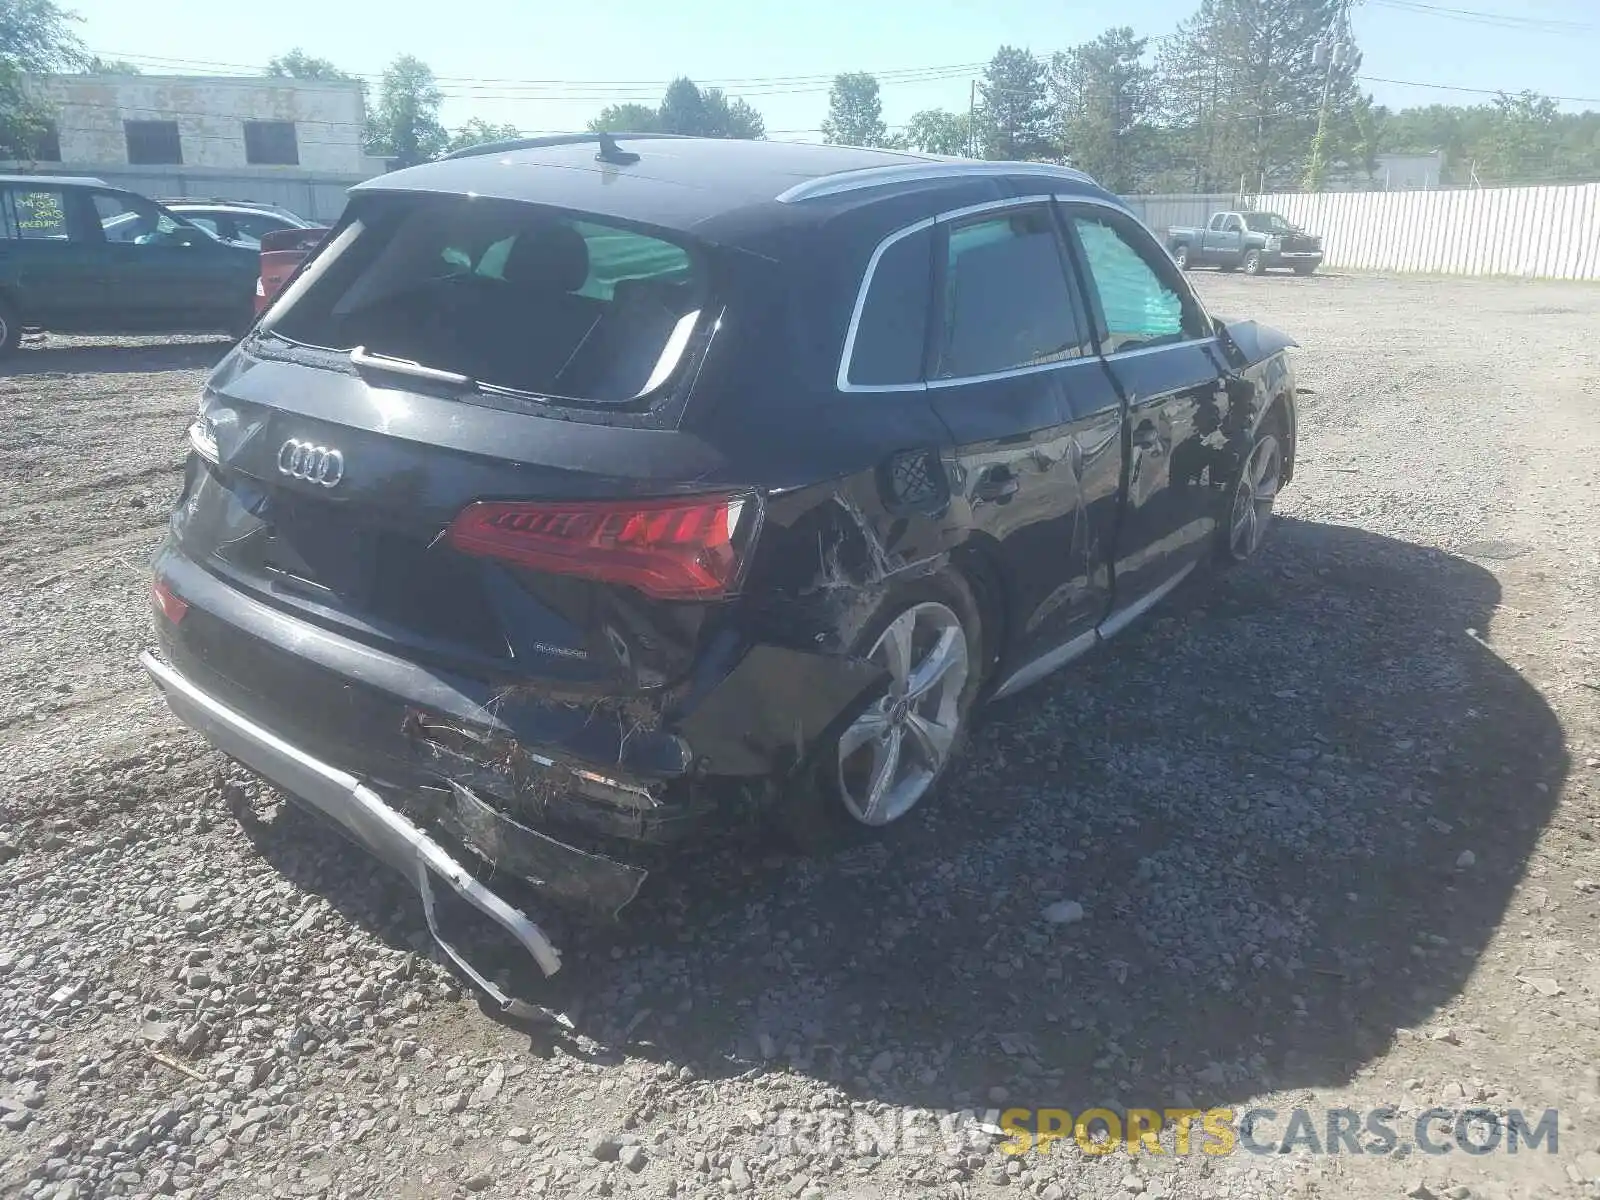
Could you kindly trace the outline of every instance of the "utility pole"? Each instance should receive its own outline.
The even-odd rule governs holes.
[[[971,79],[969,83],[969,114],[968,137],[968,157],[977,158],[976,150],[977,134],[975,120],[976,96],[976,79]]]
[[[1326,68],[1320,104],[1318,124],[1305,177],[1306,190],[1314,192],[1321,191],[1325,180],[1325,147],[1329,104],[1332,79],[1335,69],[1343,67],[1357,56],[1354,46],[1345,40],[1347,1],[1341,5],[1339,16],[1326,38],[1313,45],[1313,66]]]

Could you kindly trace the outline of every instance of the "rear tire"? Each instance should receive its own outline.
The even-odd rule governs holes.
[[[1317,269],[1317,264],[1296,264],[1293,269],[1297,275],[1304,276],[1311,276]]]
[[[22,336],[22,324],[21,319],[14,306],[4,299],[0,297],[0,359],[8,358],[18,350]]]
[[[1245,254],[1241,265],[1245,273],[1250,276],[1258,276],[1264,273],[1265,267],[1264,257],[1260,251],[1252,250]]]
[[[979,607],[970,587],[959,573],[947,570],[893,590],[856,640],[851,653],[885,665],[890,677],[877,696],[853,723],[822,740],[777,801],[776,822],[788,840],[804,853],[821,855],[883,836],[932,794],[964,747],[971,714],[982,683],[986,651]]]
[[[1190,269],[1189,252],[1187,245],[1180,244],[1173,252],[1174,261],[1180,270],[1186,271]]]

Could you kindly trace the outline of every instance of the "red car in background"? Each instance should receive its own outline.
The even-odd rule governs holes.
[[[310,227],[299,229],[284,229],[266,233],[260,238],[260,273],[256,287],[255,313],[261,315],[302,262],[318,247],[329,232],[328,227]]]

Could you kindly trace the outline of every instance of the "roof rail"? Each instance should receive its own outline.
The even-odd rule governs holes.
[[[1092,177],[1074,169],[1047,163],[991,161],[953,159],[944,160],[931,159],[923,162],[849,170],[802,181],[779,194],[775,199],[782,203],[794,203],[871,188],[946,178],[1029,175],[1048,177],[1068,182],[1094,184]]]
[[[442,160],[451,160],[523,150],[562,146],[590,144],[601,145],[602,137],[632,140],[666,140],[684,136],[664,133],[601,132],[590,132],[546,135],[489,142],[463,148],[445,154]]]

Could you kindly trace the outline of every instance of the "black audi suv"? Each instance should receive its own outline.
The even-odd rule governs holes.
[[[143,660],[179,718],[412,878],[444,948],[433,900],[441,885],[512,931],[548,974],[561,957],[538,923],[539,901],[614,914],[639,891],[639,847],[746,820],[773,818],[807,844],[833,844],[893,826],[929,793],[959,751],[975,703],[1024,688],[1122,629],[1206,560],[1242,560],[1257,550],[1295,457],[1295,391],[1283,334],[1211,318],[1159,242],[1121,202],[1078,172],[1045,164],[963,161],[849,147],[587,134],[492,145],[360,184],[339,226],[204,387],[182,491],[153,571],[158,647]]]

